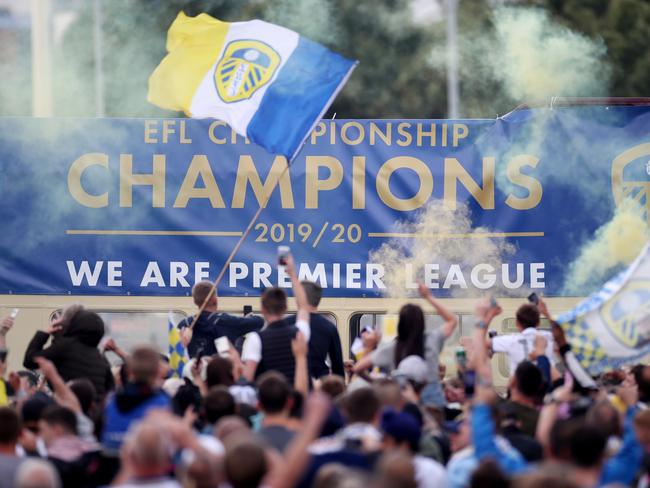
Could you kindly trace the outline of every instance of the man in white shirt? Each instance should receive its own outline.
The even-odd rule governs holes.
[[[291,280],[297,306],[295,326],[283,319],[287,311],[287,297],[285,291],[279,288],[271,288],[264,291],[261,298],[261,311],[267,325],[259,332],[252,332],[247,335],[242,352],[242,360],[244,364],[244,375],[249,383],[267,371],[276,371],[284,375],[289,383],[293,385],[296,367],[296,362],[292,351],[291,342],[300,331],[308,343],[310,335],[310,314],[306,294],[296,273],[293,257],[289,254],[286,259],[286,270]]]
[[[496,336],[488,340],[488,346],[491,347],[492,352],[499,353],[504,353],[508,356],[510,371],[510,375],[513,375],[518,365],[524,360],[528,360],[530,355],[535,350],[535,338],[540,335],[544,337],[547,341],[546,350],[546,356],[552,364],[553,352],[553,338],[551,333],[547,331],[537,330],[540,323],[540,313],[537,307],[532,304],[524,304],[517,310],[516,317],[516,325],[519,331],[518,333]]]

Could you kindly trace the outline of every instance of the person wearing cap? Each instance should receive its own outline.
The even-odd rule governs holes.
[[[383,450],[388,451],[398,450],[411,457],[415,470],[415,476],[418,488],[434,488],[446,486],[447,482],[445,469],[441,464],[431,459],[418,455],[420,440],[422,433],[419,423],[411,414],[404,412],[397,412],[393,410],[387,410],[382,414],[381,426],[383,433]]]
[[[53,362],[61,377],[66,381],[81,378],[87,378],[93,383],[99,400],[114,388],[114,380],[109,363],[103,355],[98,351],[98,345],[104,335],[104,322],[98,314],[76,306],[77,311],[73,314],[68,323],[64,323],[64,318],[56,318],[45,331],[37,331],[27,347],[23,364],[26,369],[35,370],[38,366],[34,360],[37,357],[43,357]],[[51,345],[45,349],[46,342],[52,337]]]

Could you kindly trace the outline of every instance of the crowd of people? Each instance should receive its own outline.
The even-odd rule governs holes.
[[[291,255],[285,260],[297,306],[297,314],[287,316],[287,294],[280,288],[266,289],[261,297],[261,316],[237,317],[221,312],[211,282],[199,282],[193,288],[194,303],[204,311],[177,324],[191,358],[180,377],[173,375],[168,358],[147,344],[125,353],[112,339],[98,349],[105,331],[101,316],[80,306],[70,307],[44,331],[38,331],[24,351],[24,371],[6,372],[7,347],[11,348],[11,316],[0,323],[0,488],[92,487],[97,486],[267,488],[311,487],[325,488],[554,487],[649,486],[650,473],[650,366],[642,365],[593,377],[583,370],[543,300],[523,304],[516,313],[517,334],[497,335],[490,333],[490,322],[503,311],[493,299],[476,300],[474,329],[457,355],[457,372],[446,378],[439,356],[458,324],[458,319],[422,285],[419,294],[443,320],[442,326],[427,330],[422,307],[405,303],[399,314],[396,338],[388,340],[372,327],[362,330],[351,360],[345,362],[336,326],[317,313],[321,292],[317,284],[299,281]],[[510,380],[504,388],[493,385],[491,360],[495,352],[508,355]],[[551,333],[539,330],[542,315],[550,321]],[[116,354],[121,365],[112,368],[105,354]]]

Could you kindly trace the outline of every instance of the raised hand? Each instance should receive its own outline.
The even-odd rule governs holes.
[[[59,374],[54,364],[50,360],[43,357],[35,357],[34,361],[38,366],[41,372],[45,378],[50,379]]]
[[[14,320],[15,319],[10,316],[8,316],[4,318],[0,324],[0,335],[6,335],[13,326],[14,324]]]
[[[306,357],[308,352],[308,346],[307,342],[303,333],[299,331],[294,338],[291,343],[292,352],[295,357]]]
[[[425,286],[422,282],[418,282],[418,291],[421,297],[425,299],[429,298],[432,296],[430,291],[428,287]]]

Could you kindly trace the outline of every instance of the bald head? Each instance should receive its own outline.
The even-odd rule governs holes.
[[[156,423],[142,422],[135,427],[131,432],[125,445],[129,457],[133,465],[134,469],[138,475],[149,476],[156,474],[166,474],[171,464],[169,439]]]
[[[16,473],[15,488],[60,488],[61,484],[58,474],[54,468],[49,462],[40,459],[30,458],[22,462]]]

